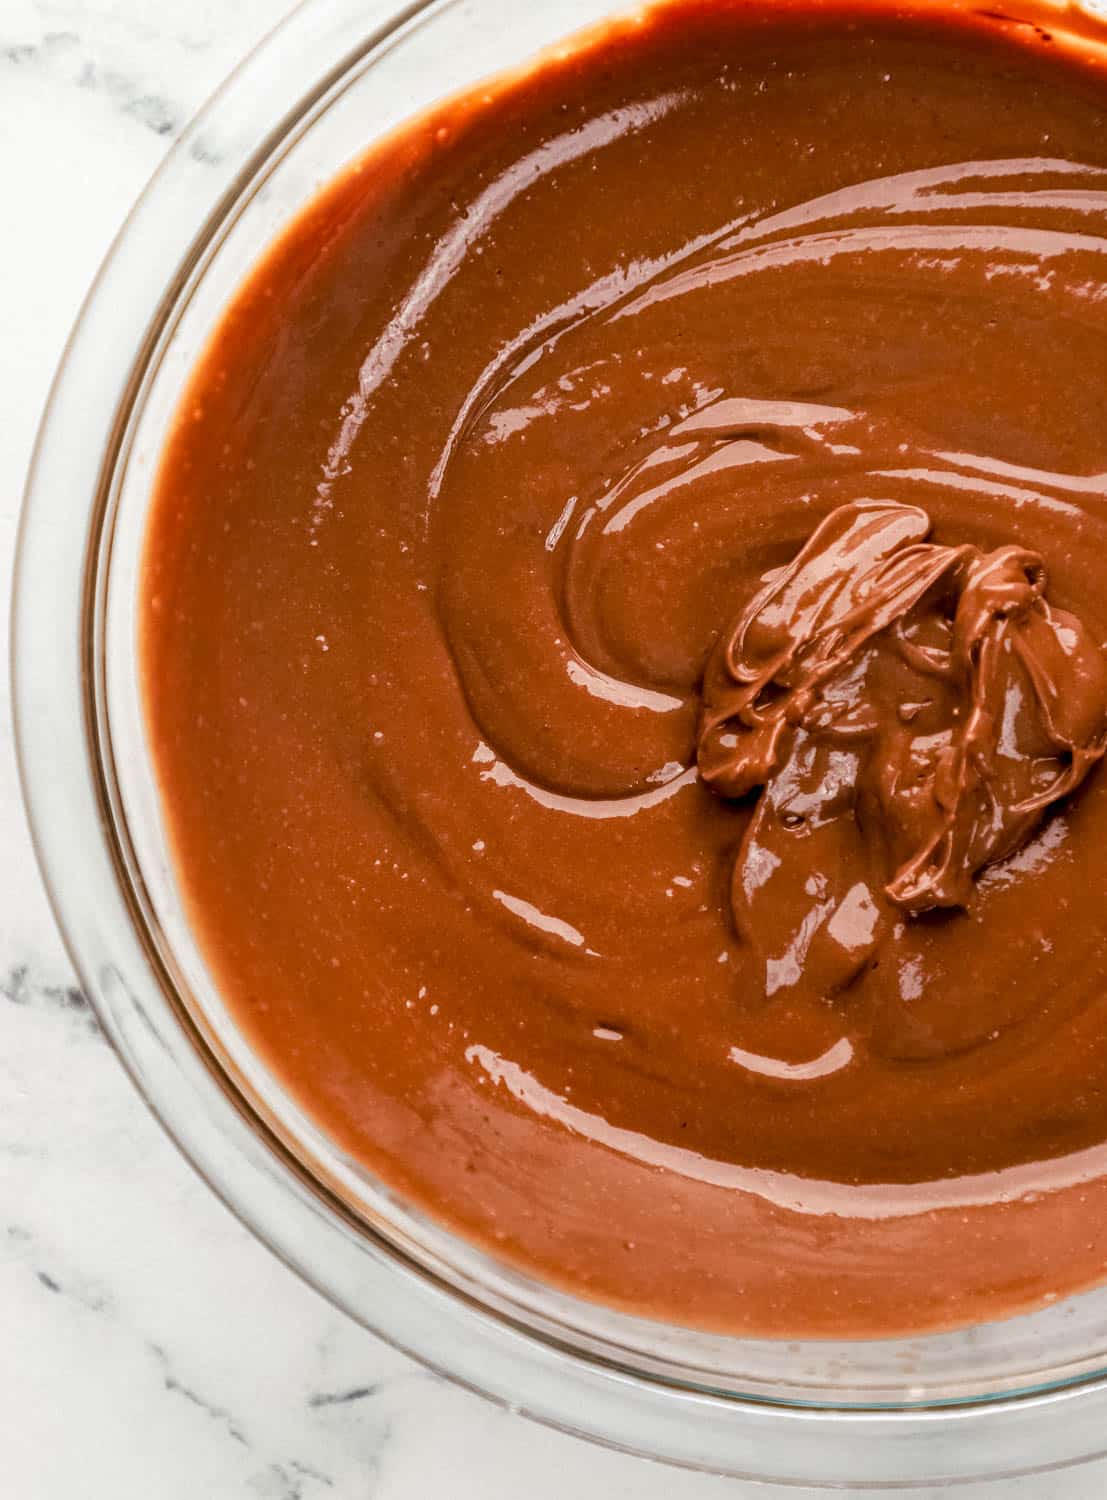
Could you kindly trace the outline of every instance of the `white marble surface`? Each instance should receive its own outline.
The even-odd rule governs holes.
[[[77,991],[42,893],[22,817],[14,769],[5,677],[0,719],[0,1489],[15,1500],[323,1500],[328,1497],[386,1500],[563,1500],[722,1500],[766,1493],[740,1484],[664,1470],[538,1429],[430,1376],[340,1317],[250,1238],[185,1166],[133,1093]],[[49,381],[79,302],[124,213],[181,126],[239,55],[281,16],[284,0],[0,0],[0,566],[8,576],[23,475]],[[982,1500],[1099,1500],[1107,1491],[1107,1467],[970,1490]]]

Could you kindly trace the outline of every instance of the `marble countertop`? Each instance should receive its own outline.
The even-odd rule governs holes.
[[[20,807],[5,674],[0,705],[0,1398],[4,1492],[24,1500],[232,1500],[348,1500],[518,1500],[618,1500],[745,1500],[761,1488],[663,1469],[539,1429],[433,1377],[344,1319],[258,1245],[198,1180],[149,1116],[107,1046],[73,978],[43,894]],[[6,208],[0,243],[0,570],[8,577],[23,476],[49,382],[81,298],[133,198],[194,110],[245,50],[282,16],[282,0],[0,0],[0,174]],[[1107,1490],[1107,1466],[971,1489],[982,1500],[1098,1500]]]

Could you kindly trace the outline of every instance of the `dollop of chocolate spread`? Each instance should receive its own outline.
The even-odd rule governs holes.
[[[706,669],[697,758],[703,780],[724,798],[742,798],[764,789],[737,853],[732,895],[736,927],[765,958],[765,994],[802,984],[830,994],[848,984],[874,960],[895,910],[910,914],[970,904],[975,874],[1023,845],[1049,806],[1075,789],[1103,754],[1107,717],[1107,660],[1093,636],[1073,614],[1049,606],[1044,558],[1012,544],[992,550],[930,542],[931,518],[919,506],[860,500],[832,511],[789,565],[773,572],[720,638]]]
[[[581,1295],[658,1319],[753,1335],[880,1335],[991,1318],[1107,1278],[1107,776],[1093,769],[1103,750],[1107,613],[1107,55],[1101,30],[1061,3],[1007,17],[961,0],[667,0],[602,28],[409,124],[354,163],[302,211],[231,302],[189,384],[157,478],[141,584],[143,679],[150,738],[182,897],[229,1012],[295,1102],[374,1180],[510,1265]]]

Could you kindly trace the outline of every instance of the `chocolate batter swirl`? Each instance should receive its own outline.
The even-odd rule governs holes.
[[[1005,858],[1026,843],[1031,859],[1052,860],[1060,826],[1035,843],[1049,806],[1077,785],[1101,747],[1100,658],[1091,630],[1042,598],[1045,557],[1082,621],[1098,614],[1074,552],[1099,524],[1104,490],[1097,407],[1073,399],[1074,373],[1107,328],[1107,169],[1054,155],[967,159],[887,174],[700,229],[674,248],[651,223],[643,252],[618,273],[596,277],[500,343],[461,403],[433,471],[426,517],[441,629],[488,759],[480,775],[561,816],[565,846],[580,844],[568,824],[632,821],[626,871],[652,868],[662,845],[692,885],[657,904],[639,878],[643,923],[626,924],[614,899],[531,867],[504,885],[563,926],[540,929],[457,872],[469,896],[526,946],[570,932],[579,958],[667,967],[680,950],[690,978],[715,991],[702,957],[720,954],[715,913],[729,906],[740,942],[724,944],[735,1030],[730,1055],[744,1068],[808,1067],[823,1056],[854,1067],[862,1050],[933,1057],[985,1043],[1034,1012],[1014,950],[976,986],[972,1005],[947,1006],[938,953],[964,940],[904,918],[933,908],[967,907],[998,931]],[[798,667],[833,658],[821,709],[838,717],[836,733],[768,711],[743,775],[711,731],[742,706],[711,653],[735,606],[817,534],[816,549],[853,515],[868,515],[875,568],[886,550],[887,614],[862,627],[856,650],[821,634],[798,650]],[[671,88],[603,120],[606,140],[654,139],[697,104]],[[697,799],[697,754],[705,782],[734,800],[743,827],[688,807],[679,844],[667,845],[675,804]],[[813,1002],[864,975],[867,993],[846,1033]],[[782,823],[782,800],[822,807],[800,825]],[[788,720],[776,774],[755,770]],[[860,696],[890,707],[866,732]],[[795,1004],[760,1015],[762,999],[789,995]],[[805,567],[787,603],[814,587]],[[466,220],[475,247],[492,227]],[[740,798],[771,780],[755,809]],[[707,717],[700,723],[701,685],[707,660]],[[781,702],[785,685],[770,678],[763,687]],[[932,524],[952,545],[925,541]],[[1077,661],[1060,646],[1075,631]],[[562,149],[584,150],[574,131]],[[730,894],[717,893],[722,862]]]
[[[1074,790],[1103,753],[1107,708],[1107,661],[1079,619],[1046,603],[1044,559],[1011,545],[986,554],[972,545],[943,546],[927,541],[931,519],[918,507],[871,501],[842,506],[823,521],[789,567],[774,571],[720,639],[706,670],[698,755],[702,778],[723,797],[738,798],[766,788],[742,841],[732,885],[736,923],[767,959],[766,988],[770,994],[790,982],[835,988],[851,980],[872,960],[886,931],[892,905],[909,914],[969,904],[974,873],[1024,844],[1048,806]],[[879,885],[871,873],[891,861],[895,870]]]
[[[189,390],[159,480],[143,584],[148,714],[182,888],[227,1003],[303,1107],[379,1180],[516,1265],[650,1316],[759,1333],[891,1331],[975,1318],[1105,1274],[1098,1230],[1107,1205],[1107,777],[1087,772],[1103,751],[1107,606],[1107,48],[1055,26],[1012,26],[964,0],[672,0],[401,130],[320,196],[267,257],[231,308]]]

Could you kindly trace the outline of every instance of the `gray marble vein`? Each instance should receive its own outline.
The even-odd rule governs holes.
[[[78,1016],[91,1035],[102,1036],[97,1019],[80,987],[75,984],[32,983],[27,964],[18,964],[10,967],[0,980],[0,1000],[20,1007],[39,1007]]]
[[[0,43],[0,64],[24,70],[32,70],[78,89],[101,94],[126,115],[158,135],[167,137],[177,133],[186,121],[186,112],[183,106],[159,91],[151,91],[140,77],[100,62],[87,52],[79,35],[71,31],[49,31],[38,41]]]

